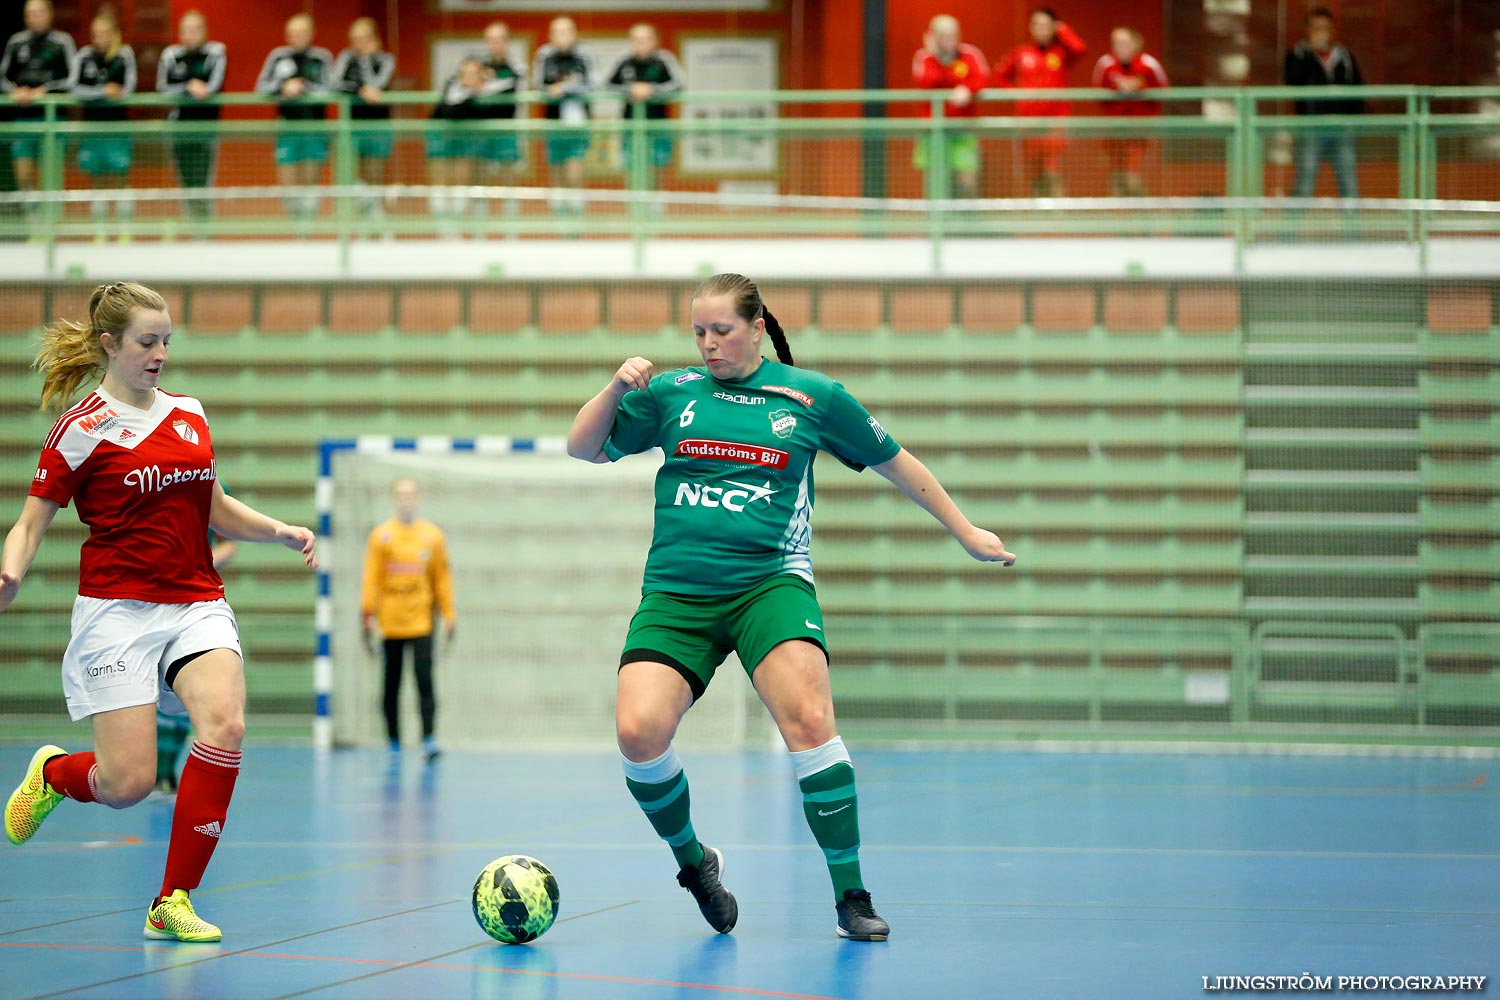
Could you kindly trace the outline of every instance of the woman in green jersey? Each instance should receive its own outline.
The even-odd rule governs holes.
[[[667,457],[656,481],[655,526],[639,608],[630,625],[618,672],[616,721],[627,786],[681,867],[677,881],[692,893],[709,925],[726,934],[737,922],[737,902],[721,883],[723,855],[699,843],[690,819],[687,781],[671,741],[681,720],[731,650],[737,653],[790,750],[809,825],[825,856],[833,883],[839,936],[859,940],[885,940],[890,927],[875,911],[861,878],[854,770],[837,731],[829,682],[827,653],[809,553],[814,457],[821,449],[857,471],[870,466],[942,523],[973,558],[1010,565],[1015,558],[995,534],[970,523],[929,470],[897,442],[836,380],[795,366],[784,332],[763,303],[755,283],[737,274],[719,274],[695,291],[690,317],[704,365],[654,376],[650,361],[636,356],[622,364],[608,385],[578,411],[567,441],[570,456],[601,464],[660,446]],[[779,361],[762,358],[761,344],[768,335]]]

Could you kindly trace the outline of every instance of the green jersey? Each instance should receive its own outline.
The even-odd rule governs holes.
[[[603,449],[611,461],[660,446],[666,458],[656,479],[654,535],[644,574],[643,592],[661,591],[688,594],[721,594],[747,591],[775,574],[791,573],[812,581],[811,516],[814,502],[813,459],[821,449],[857,471],[893,459],[901,447],[841,384],[820,373],[765,360],[754,373],[740,380],[717,379],[703,367],[684,368],[654,377],[646,389],[629,393],[623,400]]]

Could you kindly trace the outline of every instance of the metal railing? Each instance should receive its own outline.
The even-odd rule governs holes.
[[[37,102],[40,119],[11,122],[6,138],[34,144],[40,190],[0,193],[0,238],[39,241],[127,238],[310,236],[350,241],[361,237],[615,235],[635,240],[734,231],[770,235],[911,236],[932,240],[935,258],[948,237],[1048,234],[1223,236],[1243,245],[1308,236],[1394,240],[1424,246],[1431,235],[1500,232],[1496,163],[1500,150],[1500,87],[1318,87],[1316,99],[1362,98],[1371,113],[1346,116],[1295,116],[1289,104],[1311,96],[1307,88],[1166,88],[1136,98],[1163,105],[1160,116],[1122,117],[1101,113],[1119,95],[1103,90],[985,90],[976,118],[949,117],[941,90],[690,92],[675,97],[675,118],[624,117],[621,97],[604,91],[591,97],[600,114],[574,134],[588,138],[588,178],[581,192],[551,186],[541,149],[560,126],[536,115],[540,97],[520,94],[514,119],[465,122],[458,128],[426,118],[435,93],[390,93],[391,120],[356,120],[350,101],[326,98],[327,120],[272,120],[275,102],[257,94],[222,94],[225,121],[181,122],[143,117],[178,104],[170,95],[138,95],[121,102],[136,117],[124,122],[72,121],[76,99],[54,96]],[[1300,138],[1337,133],[1357,144],[1364,198],[1289,198],[1277,187],[1292,168],[1289,150]],[[421,140],[438,133],[470,139],[513,138],[521,157],[507,175],[461,184],[429,182]],[[278,139],[297,136],[326,139],[327,182],[311,188],[277,183],[268,146]],[[1149,197],[1109,197],[1104,158],[1110,142],[1150,142]],[[1025,143],[1038,138],[1062,139],[1071,197],[1038,197],[1025,186]],[[920,169],[911,160],[920,145],[936,164],[972,135],[983,153],[983,198],[957,198],[948,169]],[[182,188],[171,166],[171,144],[192,139],[216,142],[222,185]],[[129,172],[96,186],[73,162],[73,151],[93,138],[142,152]],[[378,137],[396,142],[388,185],[360,181],[360,143]],[[502,207],[498,213],[463,215],[445,228],[429,207],[435,198]],[[1065,100],[1079,115],[1034,118],[1013,113],[1015,101]],[[218,211],[187,223],[178,207],[195,198],[213,201]],[[283,201],[327,199],[317,212],[295,219],[282,206]],[[755,162],[733,170],[734,150],[755,149]],[[140,209],[126,216],[108,211],[111,202]],[[674,161],[664,170],[652,140]]]

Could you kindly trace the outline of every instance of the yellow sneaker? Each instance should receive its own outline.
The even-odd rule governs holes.
[[[168,896],[154,902],[149,909],[144,932],[145,938],[156,940],[175,940],[185,942],[218,942],[223,938],[220,928],[201,919],[194,910],[186,890],[176,889]]]
[[[25,777],[8,799],[5,809],[4,821],[7,837],[14,844],[22,844],[31,838],[49,814],[64,797],[61,793],[54,791],[45,781],[43,773],[46,762],[55,757],[65,755],[66,751],[54,745],[46,745],[37,750],[32,759]]]

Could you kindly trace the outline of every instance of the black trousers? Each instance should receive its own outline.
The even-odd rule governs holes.
[[[400,639],[383,639],[384,673],[384,695],[383,704],[389,741],[400,742],[399,698],[406,648],[411,647],[414,672],[418,690],[424,739],[434,735],[435,701],[433,681],[433,637],[430,633],[422,636]]]

